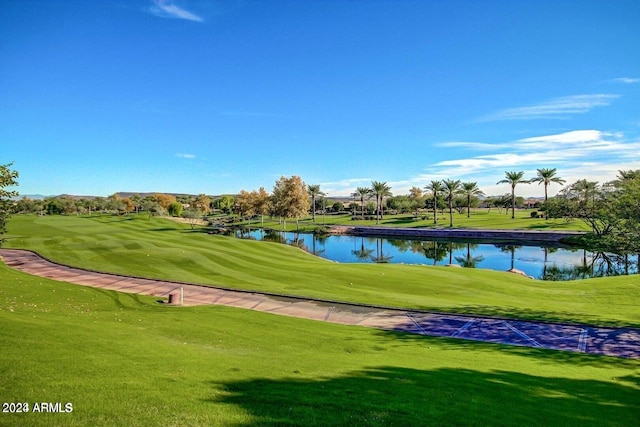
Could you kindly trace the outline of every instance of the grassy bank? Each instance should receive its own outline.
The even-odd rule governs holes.
[[[311,256],[293,247],[272,243],[241,240],[229,237],[208,235],[200,230],[191,231],[189,226],[161,219],[136,216],[66,217],[62,216],[42,217],[18,215],[12,219],[7,247],[32,249],[58,262],[102,271],[173,280],[332,300],[453,312],[533,319],[569,321],[610,325],[640,325],[638,306],[640,291],[633,276],[606,278],[557,283],[535,281],[511,274],[485,270],[399,265],[338,264]]]
[[[0,394],[5,402],[59,402],[72,404],[73,413],[0,414],[1,426],[80,426],[113,425],[141,426],[278,425],[474,425],[623,426],[634,425],[640,416],[637,398],[640,391],[640,361],[398,334],[357,327],[348,327],[223,307],[176,308],[155,303],[155,299],[71,285],[18,273],[0,263],[0,338],[3,347],[0,362]]]

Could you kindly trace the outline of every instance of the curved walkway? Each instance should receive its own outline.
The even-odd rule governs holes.
[[[632,328],[607,328],[565,324],[535,322],[449,314],[441,314],[329,302],[218,288],[200,285],[148,279],[96,272],[54,263],[30,251],[6,249],[0,249],[0,258],[10,267],[27,273],[60,281],[123,292],[166,297],[177,303],[183,302],[184,306],[217,304],[278,314],[349,325],[355,325],[422,335],[447,337],[496,343],[640,359],[640,330]]]

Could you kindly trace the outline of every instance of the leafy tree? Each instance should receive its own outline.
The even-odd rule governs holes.
[[[268,214],[270,210],[271,206],[271,199],[269,195],[264,188],[265,187],[261,187],[253,196],[252,200],[254,205],[253,207],[256,214],[261,216],[262,225],[264,225],[264,215]]]
[[[375,196],[376,200],[376,224],[379,224],[379,220],[381,220],[383,216],[383,211],[382,213],[383,205],[383,201],[385,197],[392,195],[391,191],[391,187],[388,186],[386,182],[372,181],[371,186],[371,193]]]
[[[213,201],[213,205],[215,208],[220,210],[224,213],[229,214],[231,213],[235,204],[235,198],[230,195],[225,195]]]
[[[141,208],[148,213],[149,220],[153,215],[161,215],[164,213],[164,209],[157,201],[153,196],[149,196],[144,198],[141,202]]]
[[[139,209],[140,211],[142,201],[142,197],[138,194],[135,194],[129,197],[129,198],[133,204],[136,214],[139,214]]]
[[[316,199],[318,196],[322,196],[326,193],[323,193],[320,189],[320,185],[308,185],[307,190],[311,198],[312,215],[312,219],[315,224],[316,220]]]
[[[177,217],[181,216],[183,212],[183,208],[182,203],[175,201],[170,204],[167,208],[167,212],[172,216]]]
[[[410,206],[413,211],[416,217],[417,217],[419,213],[419,209],[424,206],[424,200],[422,190],[418,187],[413,186],[410,190],[409,194],[410,202]]]
[[[530,181],[523,179],[524,175],[523,171],[516,172],[514,171],[509,172],[505,170],[505,179],[497,182],[497,184],[501,184],[506,183],[510,184],[511,188],[512,213],[512,219],[515,219],[515,208],[516,204],[515,199],[515,187],[520,183],[529,183]]]
[[[17,186],[19,174],[17,170],[12,170],[13,163],[9,163],[4,165],[0,165],[0,236],[6,232],[6,225],[14,208],[12,198],[17,197],[19,193],[15,190],[8,190],[7,187]],[[0,247],[5,239],[0,238]]]
[[[282,176],[275,184],[272,196],[274,210],[277,215],[284,219],[284,225],[286,229],[286,218],[295,218],[297,227],[299,229],[299,219],[303,217],[308,213],[310,204],[305,184],[299,176],[293,176],[289,178]]]
[[[364,218],[365,206],[364,200],[370,196],[371,194],[371,189],[370,189],[366,187],[358,187],[355,192],[354,195],[356,195],[360,197],[361,206],[362,218],[363,220]]]
[[[344,205],[342,202],[338,201],[337,201],[333,203],[332,207],[332,211],[335,212],[340,212],[344,211]]]
[[[255,215],[255,204],[253,194],[242,189],[236,198],[235,209],[241,219],[247,218],[249,219]]]
[[[566,181],[561,178],[556,176],[556,168],[542,168],[537,170],[537,176],[529,181],[532,182],[538,182],[538,184],[544,184],[545,206],[548,201],[548,186],[552,183],[564,184]],[[545,219],[548,219],[548,216],[545,212]]]
[[[444,191],[443,185],[441,181],[432,180],[430,183],[425,186],[425,190],[430,191],[432,194],[433,200],[433,204],[434,224],[437,224],[437,210],[439,195]]]
[[[448,202],[450,221],[450,227],[453,227],[453,201],[456,194],[460,193],[461,187],[461,180],[454,180],[448,179],[442,181],[443,187],[443,192]]]
[[[211,201],[209,197],[204,194],[199,194],[192,203],[195,207],[197,210],[201,212],[203,216],[207,214],[211,211]]]
[[[183,217],[188,220],[187,221],[191,228],[192,231],[197,224],[201,221],[205,213],[195,204],[191,204],[183,213]]]
[[[162,208],[167,209],[168,209],[169,205],[172,203],[176,202],[176,198],[174,196],[166,194],[158,193],[154,195],[155,200],[159,203]]]
[[[484,194],[477,185],[477,182],[462,182],[461,194],[466,195],[467,205],[467,216],[469,219],[470,215],[471,203],[472,197],[476,197]]]

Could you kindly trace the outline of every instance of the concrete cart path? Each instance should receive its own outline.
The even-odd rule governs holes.
[[[149,279],[102,273],[66,266],[49,261],[30,251],[6,249],[0,249],[0,258],[10,267],[27,273],[60,281],[123,292],[163,297],[178,296],[182,287],[184,306],[217,304],[284,315],[349,325],[355,325],[422,335],[448,337],[504,344],[640,359],[640,329],[630,328],[606,328],[577,325],[537,322],[391,309],[354,305],[217,288],[208,286]]]

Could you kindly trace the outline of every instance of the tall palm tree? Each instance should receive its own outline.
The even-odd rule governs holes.
[[[434,224],[437,224],[437,212],[438,196],[442,193],[443,189],[442,182],[440,181],[432,180],[429,184],[424,187],[426,191],[431,191],[433,196],[433,206],[434,220]]]
[[[595,203],[596,192],[599,186],[597,181],[587,181],[585,178],[576,182],[572,186],[573,190],[583,195],[583,202],[586,207],[590,200]]]
[[[538,184],[544,183],[545,207],[547,204],[548,198],[548,194],[547,190],[549,185],[552,183],[564,184],[566,181],[561,178],[556,176],[556,168],[542,168],[537,170],[537,176],[529,181],[532,182],[538,182]],[[549,211],[545,210],[545,219],[548,219],[548,212]]]
[[[315,204],[316,206],[316,197],[324,195],[324,194],[320,189],[320,185],[308,185],[307,187],[307,191],[310,196],[312,201],[311,204],[313,222],[315,223],[316,219],[315,217],[316,209]]]
[[[452,207],[453,203],[453,199],[455,195],[460,193],[461,187],[461,180],[454,180],[448,179],[442,181],[443,185],[443,190],[444,194],[448,201],[450,221],[450,227],[453,227],[453,217],[452,213],[453,209]]]
[[[505,171],[505,179],[502,180],[496,183],[501,184],[506,183],[510,184],[511,188],[512,219],[515,219],[515,188],[517,184],[522,183],[530,183],[530,181],[523,179],[524,175],[523,171],[516,172],[514,171],[509,172]]]
[[[477,196],[484,195],[483,191],[481,191],[477,185],[477,182],[462,182],[461,194],[465,195],[467,199],[467,217],[470,218],[470,204],[472,196]]]
[[[364,211],[365,207],[364,202],[365,198],[370,196],[371,194],[371,189],[370,189],[366,187],[358,187],[355,192],[354,194],[360,197],[361,205],[361,214],[363,221],[364,219]]]
[[[372,181],[371,186],[371,192],[376,198],[376,224],[379,224],[379,220],[382,219],[382,210],[384,197],[391,196],[391,187],[388,186],[386,182]]]

